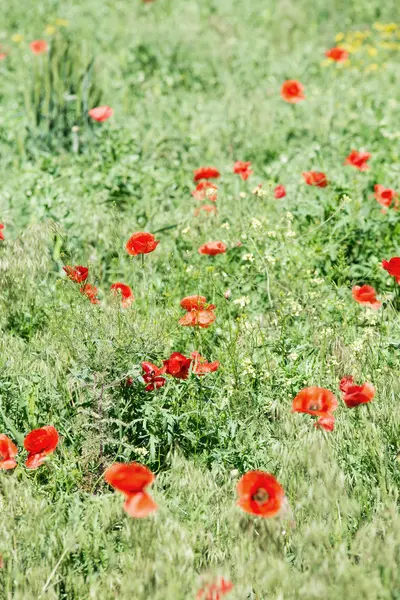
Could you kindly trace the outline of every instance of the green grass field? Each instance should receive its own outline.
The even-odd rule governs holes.
[[[16,469],[0,470],[0,600],[195,600],[198,590],[222,576],[234,584],[225,600],[400,600],[400,287],[380,263],[400,255],[400,215],[393,203],[385,212],[373,196],[376,183],[400,192],[399,94],[400,12],[397,0],[281,0],[103,0],[43,0],[39,2],[4,2],[1,8],[0,59],[0,220],[5,238],[0,243],[0,429],[19,447]],[[116,461],[144,463],[157,477],[150,490],[159,510],[145,519],[132,519],[123,511],[123,498],[104,481],[104,471]],[[264,519],[244,513],[237,505],[236,484],[243,473],[256,468],[273,474],[284,488],[289,507],[280,517]],[[159,365],[175,351],[188,356],[194,351],[221,364],[216,372],[181,380],[168,376],[165,387],[148,393],[141,377],[143,360]],[[334,431],[316,429],[311,415],[291,413],[293,397],[308,385],[328,388],[339,399]],[[61,435],[57,449],[37,471],[25,468],[24,438],[31,430],[52,424]],[[217,213],[194,212],[203,204],[193,197],[193,171],[208,164],[219,168]],[[182,298],[199,294],[215,305],[216,321],[206,329],[179,326]],[[349,410],[342,400],[338,382],[347,375],[373,384],[377,392],[371,403]],[[89,283],[97,287],[100,304],[92,304],[64,274],[63,265],[87,265]],[[152,232],[160,243],[150,255],[131,257],[124,248],[128,238],[136,231]],[[352,287],[371,284],[383,306],[374,311],[352,299]],[[287,78],[302,82],[306,99],[294,105],[284,101],[279,90]],[[371,152],[368,171],[361,171],[343,163],[353,149]],[[109,289],[117,281],[131,286],[136,300],[126,309]],[[89,119],[88,110],[100,105],[111,105],[115,115],[101,124]],[[301,173],[307,171],[325,172],[330,184],[323,188],[306,185]],[[228,252],[213,257],[197,253],[202,243],[223,240]],[[325,50],[338,45],[348,48],[350,58],[342,65],[325,58]],[[250,161],[253,174],[245,182],[232,170],[235,161]],[[35,56],[28,43],[45,38],[50,51]],[[276,200],[273,188],[284,184],[287,196]],[[261,182],[263,193],[252,193]]]

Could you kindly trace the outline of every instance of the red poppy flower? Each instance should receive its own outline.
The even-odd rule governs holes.
[[[216,317],[215,313],[213,312],[216,306],[211,304],[209,305],[206,304],[206,298],[201,296],[190,296],[183,299],[180,304],[188,313],[178,321],[183,326],[198,326],[202,328],[207,328],[215,321]]]
[[[136,232],[131,236],[126,244],[126,249],[129,254],[133,256],[150,253],[154,251],[159,243],[152,234],[144,232]]]
[[[286,196],[286,190],[284,186],[283,185],[279,185],[275,187],[274,194],[274,196],[277,200]]]
[[[285,492],[274,476],[262,471],[249,471],[240,479],[237,485],[237,490],[239,498],[237,503],[245,512],[262,517],[272,517],[278,514],[282,509],[285,497]]]
[[[121,304],[123,308],[129,307],[135,299],[134,295],[130,286],[120,282],[118,282],[112,285],[111,284],[111,289],[115,295],[121,294]]]
[[[385,260],[382,261],[382,266],[391,276],[395,277],[397,283],[400,284],[400,257],[392,257],[389,261]]]
[[[375,397],[375,389],[373,385],[367,382],[360,386],[354,384],[354,378],[351,376],[345,376],[340,382],[340,388],[343,394],[342,397],[344,402],[349,409],[369,402]]]
[[[313,186],[320,187],[322,188],[327,186],[328,182],[327,178],[325,174],[321,172],[315,172],[311,171],[309,172],[303,172],[302,175],[307,185]]]
[[[304,91],[304,87],[299,81],[295,80],[286,80],[283,84],[281,88],[281,95],[284,100],[290,103],[297,103],[305,99],[303,92]]]
[[[107,120],[112,116],[114,112],[112,108],[107,105],[103,105],[105,106],[101,106],[93,108],[88,111],[89,116],[94,120],[98,122],[103,122]]]
[[[193,373],[199,376],[214,372],[218,369],[220,362],[216,361],[209,363],[197,352],[192,352],[191,355],[193,362]]]
[[[335,47],[330,49],[325,52],[325,56],[336,62],[345,62],[349,57],[349,53],[343,48],[339,47]]]
[[[292,408],[292,412],[296,412],[305,413],[320,417],[325,417],[332,414],[337,409],[338,405],[337,401],[333,393],[327,389],[313,386],[302,389],[296,396],[293,401]]]
[[[327,431],[332,431],[334,430],[335,418],[333,415],[328,415],[324,417],[320,417],[314,424],[314,427],[321,428]]]
[[[97,297],[98,290],[99,289],[91,284],[86,284],[80,288],[80,292],[85,295],[89,299],[92,304],[100,304],[100,302]]]
[[[195,209],[194,214],[194,216],[199,216],[200,212],[203,211],[212,214],[216,214],[217,212],[216,206],[212,205],[203,205]]]
[[[197,185],[195,190],[191,192],[192,196],[197,200],[203,200],[206,198],[213,202],[217,202],[217,194],[218,186],[210,182],[206,181],[200,181]]]
[[[209,255],[213,256],[219,254],[225,253],[227,249],[227,247],[224,243],[220,241],[215,241],[217,242],[210,242],[206,243],[199,247],[198,252],[201,254]]]
[[[398,199],[398,195],[393,189],[387,188],[380,184],[376,184],[374,187],[374,196],[378,203],[384,207],[389,208],[393,201],[396,209],[399,205]]]
[[[45,426],[45,427],[33,430],[25,437],[24,444],[25,449],[28,451],[28,457],[25,463],[26,467],[30,469],[36,469],[44,463],[46,457],[54,452],[58,444],[59,439],[59,435],[56,429],[52,426]]]
[[[360,152],[352,149],[352,151],[345,160],[344,164],[353,166],[361,171],[365,171],[369,169],[369,165],[366,164],[369,159],[371,158],[371,154],[367,152]]]
[[[74,267],[66,265],[63,268],[68,278],[76,282],[81,283],[87,280],[88,274],[88,268],[83,266],[74,266]]]
[[[15,468],[17,465],[15,458],[18,452],[17,448],[10,438],[4,434],[0,434],[0,470],[9,470]]]
[[[233,589],[233,584],[229,581],[223,578],[208,585],[201,589],[199,591],[196,596],[196,600],[221,600],[222,597]]]
[[[379,309],[382,303],[376,299],[376,291],[372,286],[368,285],[364,285],[362,286],[354,286],[352,289],[352,295],[354,300],[359,303],[370,307],[375,310]]]
[[[7,53],[0,53],[0,60],[4,60],[7,56]]]
[[[147,516],[157,510],[157,506],[153,499],[144,489],[155,481],[155,475],[146,467],[138,463],[123,464],[121,463],[115,463],[106,470],[104,477],[108,484],[125,495],[124,509],[128,515],[137,518],[142,518]]]
[[[160,368],[153,364],[149,362],[142,362],[141,365],[144,372],[143,379],[146,384],[145,390],[150,392],[160,388],[164,386],[166,382],[165,378],[161,376],[166,373],[166,367],[164,366]]]
[[[236,161],[233,168],[233,172],[236,174],[239,174],[244,181],[248,179],[251,174],[253,174],[253,172],[250,168],[251,164],[251,162],[247,161],[248,162],[240,161]]]
[[[194,181],[196,182],[205,179],[219,178],[220,176],[220,172],[214,167],[202,167],[194,171]]]
[[[189,374],[189,370],[191,365],[192,359],[186,357],[182,354],[178,352],[173,352],[169,359],[162,361],[166,369],[166,373],[176,378],[181,379],[187,379]]]
[[[44,53],[48,51],[48,45],[46,41],[44,40],[35,40],[30,43],[30,47],[32,52],[37,55]]]
[[[5,238],[4,239],[4,234],[2,230],[4,229],[4,224],[0,223],[0,240],[4,240]]]

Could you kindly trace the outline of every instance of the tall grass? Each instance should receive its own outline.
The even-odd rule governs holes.
[[[399,317],[394,280],[381,269],[380,261],[399,254],[400,213],[390,210],[384,215],[372,194],[376,182],[398,190],[396,132],[396,51],[380,47],[386,38],[373,25],[375,21],[394,21],[395,3],[283,3],[165,0],[93,4],[87,0],[62,6],[54,1],[32,7],[31,14],[18,5],[5,7],[3,28],[11,54],[0,65],[4,78],[0,116],[0,171],[3,175],[0,210],[6,240],[0,246],[0,432],[9,435],[20,448],[18,469],[0,474],[0,598],[180,600],[193,599],[203,583],[221,574],[233,581],[232,600],[303,599],[400,600],[399,435]],[[291,413],[291,401],[300,389],[311,384],[329,388],[339,397],[339,379],[346,374],[375,385],[377,393],[372,404],[348,411],[341,403],[333,433],[316,430],[310,417]],[[122,510],[122,499],[103,483],[104,469],[114,461],[141,461],[157,473],[153,494],[160,508],[154,518],[131,521]],[[236,505],[236,484],[241,474],[256,467],[273,473],[284,486],[290,509],[282,518],[265,521],[248,517]],[[140,364],[145,359],[159,365],[175,350],[187,355],[195,350],[222,365],[215,374],[183,381],[172,380],[156,393],[145,393]],[[34,473],[24,469],[23,438],[31,429],[52,423],[62,435],[60,445],[47,464]],[[205,163],[220,168],[218,214],[194,216],[192,171]],[[217,305],[217,323],[199,333],[179,326],[181,298],[198,292]],[[324,49],[335,44],[335,34],[368,29],[372,35],[357,48],[349,68],[324,64]],[[89,266],[89,282],[99,287],[100,306],[91,305],[62,271],[64,263]],[[160,246],[142,262],[127,256],[123,246],[133,231],[155,231]],[[52,37],[48,55],[32,56],[27,47],[57,15],[70,19],[68,31]],[[286,77],[298,77],[305,84],[306,102],[296,108],[284,104],[279,95],[280,84]],[[352,301],[351,286],[364,283],[373,284],[384,307],[376,314]],[[342,165],[352,146],[372,152],[371,170],[362,174]],[[109,289],[116,280],[130,284],[137,300],[124,311]],[[101,102],[116,109],[111,122],[88,124],[87,109]],[[325,170],[331,183],[323,190],[301,184],[302,170]],[[230,251],[214,258],[200,255],[197,247],[210,240],[224,240]],[[244,183],[231,172],[236,159],[251,160],[254,176]],[[272,191],[277,183],[286,185],[287,197],[276,201]],[[11,35],[23,32],[26,41],[13,47]],[[262,182],[265,196],[251,193]]]

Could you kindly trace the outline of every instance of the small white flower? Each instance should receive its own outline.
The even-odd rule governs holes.
[[[251,220],[251,224],[254,229],[261,227],[261,223],[258,219],[254,218]]]
[[[237,305],[239,305],[242,309],[250,303],[250,298],[245,296],[242,297],[237,299],[232,302]]]
[[[275,264],[277,259],[274,257],[269,255],[265,255],[265,260],[270,264]]]
[[[221,224],[221,228],[228,230],[230,229],[230,227],[229,223],[225,222]]]
[[[254,262],[254,255],[252,253],[248,253],[244,255],[243,256],[243,260],[251,262]]]

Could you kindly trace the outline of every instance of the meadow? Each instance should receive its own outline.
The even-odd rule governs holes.
[[[381,264],[400,255],[400,150],[398,77],[400,54],[400,13],[397,0],[313,0],[106,0],[2,2],[0,30],[0,224],[0,393],[0,432],[18,448],[12,468],[0,468],[0,600],[400,600],[400,279]],[[122,497],[104,478],[113,464],[134,462],[146,466],[156,478],[147,491],[159,507],[143,519],[128,515]],[[284,509],[269,518],[250,514],[237,505],[239,478],[255,470],[273,475],[285,491]],[[29,468],[24,441],[31,430],[53,425],[60,439],[38,468]],[[302,390],[312,387],[328,389],[330,408],[318,414],[311,400],[302,415],[292,402]],[[127,253],[126,244],[134,232],[150,232],[159,244],[147,254]],[[303,85],[295,103],[282,96],[282,84],[291,79]],[[194,320],[202,309],[216,319],[204,326],[182,326],[181,319]],[[194,171],[206,166],[218,169],[219,177],[194,181]],[[135,295],[124,304],[111,286],[122,281]],[[169,358],[179,351],[188,361],[176,377]],[[215,241],[223,242],[217,255],[199,253],[200,246]],[[191,304],[186,312],[180,301],[195,295],[216,308]],[[113,109],[100,123],[88,113],[99,105]],[[348,55],[342,62],[325,55],[330,48],[342,47]],[[86,266],[89,276],[79,282],[67,266]],[[349,400],[347,376],[360,387]],[[251,499],[262,507],[264,489]],[[346,161],[354,150],[365,154]]]

